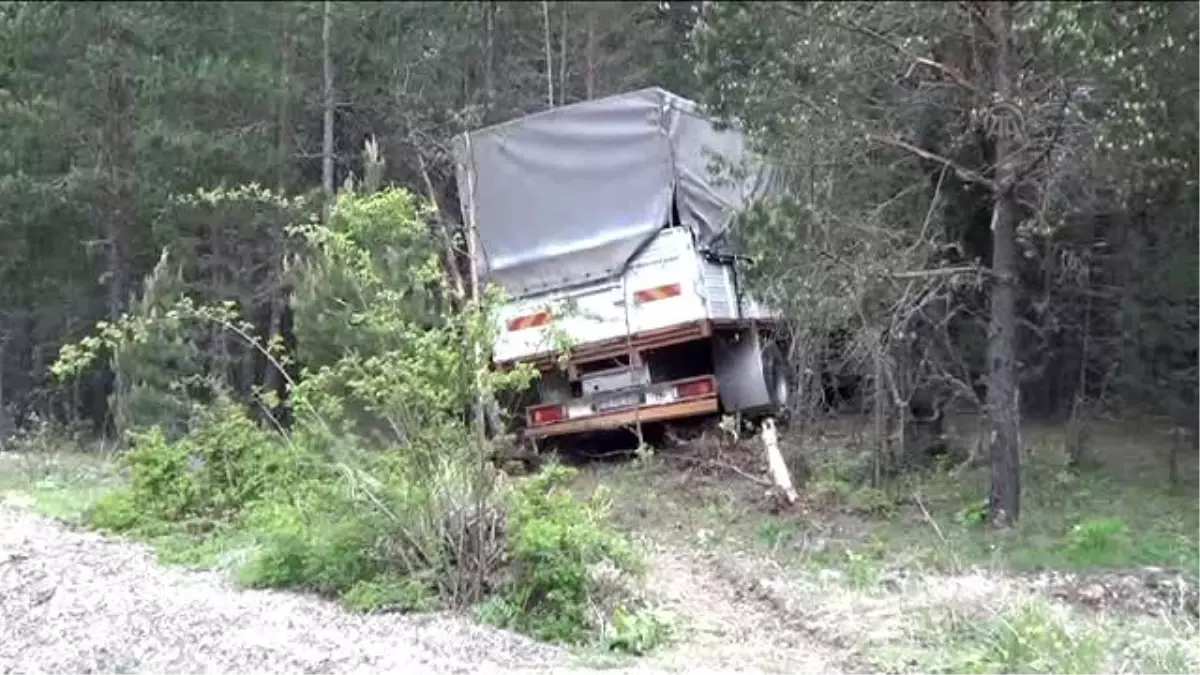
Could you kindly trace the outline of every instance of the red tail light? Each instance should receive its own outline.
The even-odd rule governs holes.
[[[697,380],[686,382],[675,387],[677,397],[681,399],[701,397],[711,395],[715,390],[715,385],[712,378],[706,378]]]
[[[678,296],[682,293],[681,284],[675,283],[637,291],[634,295],[635,302],[641,304],[657,300]]]
[[[547,309],[533,314],[524,316],[516,317],[507,321],[506,327],[509,332],[517,331],[541,326],[549,323],[551,319],[551,314]]]
[[[564,420],[566,417],[566,406],[555,404],[532,408],[529,412],[529,416],[531,425],[535,426],[547,424]]]

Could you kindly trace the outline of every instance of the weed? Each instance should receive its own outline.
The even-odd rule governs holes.
[[[1120,518],[1099,518],[1086,520],[1072,526],[1064,538],[1064,546],[1067,555],[1074,563],[1092,564],[1116,557],[1125,557],[1131,544],[1127,525]]]
[[[502,601],[489,606],[484,612],[489,619],[549,641],[578,643],[596,626],[588,614],[596,584],[589,572],[589,566],[608,560],[621,572],[640,572],[638,561],[627,541],[608,526],[606,494],[598,489],[587,502],[574,499],[566,489],[575,471],[555,465],[519,482],[509,501],[508,556],[512,570],[509,581],[501,591]]]
[[[346,593],[343,598],[346,605],[352,609],[360,611],[429,611],[436,606],[436,596],[428,584],[418,579],[406,578],[382,577],[374,580],[356,582]]]
[[[965,673],[1012,673],[1191,672],[1196,667],[1195,654],[1185,647],[1190,641],[1182,635],[1168,639],[1141,637],[1153,634],[1148,625],[1137,631],[1119,621],[1108,620],[1084,622],[1067,608],[1028,598],[1016,604],[978,616],[951,613],[918,631],[929,648],[921,651],[916,663],[920,672]]]
[[[896,500],[885,491],[870,487],[861,487],[851,492],[847,498],[848,505],[853,512],[884,518],[890,518],[896,513],[897,507]]]
[[[665,643],[672,635],[671,623],[656,612],[645,610],[638,612],[631,612],[619,604],[614,610],[611,618],[602,635],[601,644],[610,651],[617,651],[637,655],[643,655]]]
[[[762,523],[758,526],[756,534],[759,540],[774,549],[780,546],[785,545],[793,539],[796,533],[795,527],[787,523],[775,520],[771,520]]]
[[[975,527],[982,526],[986,522],[988,510],[988,502],[984,499],[972,501],[968,503],[955,513],[954,518],[955,522],[965,527]]]

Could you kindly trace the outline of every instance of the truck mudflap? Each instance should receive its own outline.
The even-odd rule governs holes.
[[[566,402],[541,404],[529,407],[526,411],[526,436],[538,438],[618,428],[643,423],[649,423],[715,413],[720,409],[716,379],[711,374],[699,377],[646,385],[640,387],[576,398]]]

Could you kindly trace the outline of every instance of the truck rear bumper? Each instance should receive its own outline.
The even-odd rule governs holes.
[[[656,405],[643,405],[636,409],[604,414],[599,414],[579,419],[573,419],[540,427],[526,428],[525,435],[532,438],[540,438],[620,428],[640,423],[650,423],[714,413],[719,410],[719,402],[715,398]]]
[[[655,384],[592,397],[575,398],[568,402],[537,405],[527,409],[526,437],[538,438],[618,428],[643,423],[649,423],[714,413],[720,409],[717,384],[712,375],[671,382]]]

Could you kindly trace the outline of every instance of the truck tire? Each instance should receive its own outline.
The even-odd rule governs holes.
[[[767,346],[763,353],[763,367],[764,381],[767,387],[770,398],[770,404],[768,410],[764,411],[763,416],[774,416],[778,424],[786,424],[793,408],[794,379],[790,369],[778,345],[773,343]]]

